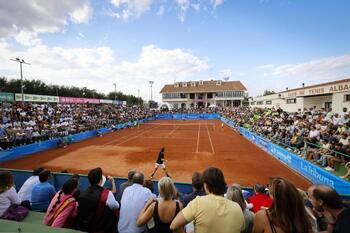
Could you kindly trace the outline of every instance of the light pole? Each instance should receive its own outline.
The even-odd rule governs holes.
[[[113,83],[115,89],[114,94],[114,101],[116,101],[116,83]]]
[[[152,87],[154,83],[154,81],[149,81],[150,86],[151,90],[151,101],[153,101]]]
[[[20,65],[21,82],[21,88],[22,104],[22,108],[24,105],[24,99],[23,84],[23,78],[22,67],[22,63],[29,65],[30,65],[30,64],[26,62],[22,59],[18,58],[14,59],[9,59],[11,60],[19,63]]]
[[[226,82],[231,78],[228,77],[224,77],[224,79]],[[225,104],[225,99],[224,102],[224,107],[226,107]]]
[[[138,105],[140,105],[140,89],[138,89]]]

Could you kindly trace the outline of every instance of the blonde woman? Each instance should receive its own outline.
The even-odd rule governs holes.
[[[227,188],[226,198],[228,199],[235,202],[241,207],[243,214],[245,222],[245,230],[241,232],[247,233],[251,233],[252,231],[254,219],[254,213],[248,210],[246,204],[245,200],[243,196],[242,191],[239,187],[235,186],[231,186]]]
[[[7,209],[13,204],[15,204],[19,205],[21,202],[19,197],[14,187],[14,183],[12,174],[8,171],[0,171],[0,216],[2,216]]]
[[[182,204],[178,201],[175,200],[177,191],[173,182],[170,177],[164,177],[159,180],[158,185],[158,189],[160,197],[159,199],[150,199],[146,204],[142,210],[138,218],[137,223],[138,226],[144,226],[153,216],[154,222],[154,227],[149,231],[152,233],[173,233],[170,229],[170,224],[177,214],[182,208]],[[182,232],[181,230],[176,232]]]

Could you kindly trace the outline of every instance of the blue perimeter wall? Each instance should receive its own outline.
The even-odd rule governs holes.
[[[239,130],[241,134],[260,147],[271,154],[282,162],[290,167],[315,184],[326,184],[336,189],[342,196],[350,196],[350,183],[333,174],[328,172],[306,160],[291,152],[270,142],[270,141],[255,134],[246,129],[241,127]],[[58,139],[53,139],[51,140],[45,141],[18,147],[8,150],[0,151],[0,163],[5,161],[15,159],[30,154],[42,151],[49,149],[56,148]],[[220,119],[232,128],[235,128],[235,122],[222,117],[218,114],[214,113],[207,113],[199,114],[195,113],[183,114],[158,114],[154,117],[149,118],[137,121],[138,124],[158,119],[179,119],[177,120],[195,119],[199,120]],[[111,132],[111,129],[104,128],[95,130],[80,133],[73,135],[73,141],[80,141],[95,136],[99,133],[104,133]],[[32,173],[28,171],[12,170],[15,177],[17,187],[21,187],[24,182]],[[54,175],[53,183],[56,188],[62,187],[63,183],[70,175],[58,173]],[[191,185],[186,183],[175,183],[181,193],[188,193],[192,191]],[[86,176],[82,176],[81,181],[81,187],[83,191],[88,185],[88,181]],[[136,122],[131,122],[123,124],[118,124],[116,128],[122,129],[135,124]],[[117,187],[127,179],[122,178],[116,178]],[[155,191],[157,191],[157,184],[155,184]]]
[[[335,189],[340,195],[345,196],[350,196],[350,182],[347,181],[331,173],[326,171],[320,167],[301,157],[281,147],[274,144],[268,140],[257,135],[242,127],[239,128],[240,133],[252,142],[275,157],[288,166],[300,174],[308,179],[314,184],[323,184],[328,185]],[[236,129],[235,122],[222,117],[221,120],[231,127]]]

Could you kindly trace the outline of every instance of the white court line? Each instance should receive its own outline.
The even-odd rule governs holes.
[[[199,143],[200,129],[200,123],[199,125],[198,133],[197,140],[197,146],[196,153],[198,153],[199,149]]]
[[[215,153],[213,145],[209,131],[208,126],[206,126],[207,131],[209,138],[211,146],[213,153]]]
[[[136,138],[145,139],[165,139],[165,137],[152,137],[146,136],[148,137],[139,136],[135,136]],[[176,139],[187,140],[192,140],[197,138],[195,137],[190,138],[178,137],[170,137],[172,138],[167,138],[167,140],[171,139],[175,139],[178,140]]]
[[[175,128],[165,137],[168,138],[175,132],[175,131],[177,127],[176,126],[175,124]]]
[[[130,134],[127,135],[119,138],[119,137],[115,139],[104,144],[102,144],[103,146],[106,145],[114,143],[115,141],[119,141],[121,139],[126,138],[132,136],[136,134],[139,134],[140,132],[141,131],[137,131],[137,132]],[[122,130],[124,130],[123,128]],[[145,132],[144,130],[143,132]]]
[[[157,126],[155,127],[154,127],[139,134],[135,136],[131,137],[126,140],[115,145],[116,146],[120,145],[126,142],[136,138],[141,135],[158,127],[159,127],[161,126]]]

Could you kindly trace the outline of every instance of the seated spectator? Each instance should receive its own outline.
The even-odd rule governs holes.
[[[309,197],[311,201],[314,208],[318,211],[322,212],[329,217],[328,221],[328,227],[327,231],[335,233],[348,233],[350,228],[350,209],[343,204],[342,199],[336,191],[330,187],[325,185],[312,185],[308,190]]]
[[[175,200],[177,191],[173,182],[170,177],[164,177],[159,180],[158,185],[158,189],[160,198],[156,199],[150,198],[146,204],[143,208],[137,220],[137,224],[139,227],[144,225],[153,217],[154,222],[154,226],[151,227],[150,232],[153,233],[172,233],[169,227],[172,221],[180,210],[182,209],[182,204],[178,201]]]
[[[253,229],[253,233],[273,232],[280,233],[290,233],[294,232],[303,233],[309,233],[312,231],[311,226],[304,205],[303,200],[295,186],[286,180],[282,178],[272,178],[269,185],[270,189],[269,195],[273,200],[272,205],[267,209],[263,209],[257,212],[255,216]]]
[[[145,205],[148,200],[153,197],[151,191],[147,188],[143,187],[144,180],[144,176],[141,172],[136,172],[133,176],[133,185],[126,188],[123,194],[121,201],[120,216],[119,215],[118,229],[119,233],[127,233],[131,232],[136,233],[145,231],[145,226],[137,226],[136,222],[141,211]]]
[[[136,171],[134,170],[130,170],[128,173],[128,180],[120,185],[119,190],[119,201],[121,200],[123,193],[125,189],[126,188],[132,185],[133,185],[132,178],[133,180],[133,175],[134,175]]]
[[[249,198],[248,201],[249,203],[253,204],[253,212],[256,213],[263,207],[267,208],[271,206],[272,202],[272,200],[266,193],[265,186],[259,183],[254,186],[254,195]]]
[[[199,172],[194,172],[192,176],[192,186],[193,192],[189,194],[185,194],[183,197],[184,208],[185,207],[186,207],[188,203],[194,199],[198,196],[204,196],[205,194],[205,192],[203,190],[203,183],[201,175]]]
[[[114,210],[118,210],[119,205],[115,198],[113,194],[116,192],[116,188],[114,179],[112,177],[108,177],[112,184],[112,191],[102,187],[107,179],[103,174],[101,168],[96,168],[89,171],[88,176],[89,181],[90,185],[87,190],[81,193],[78,198],[77,228],[82,231],[95,232],[115,232],[116,226],[116,216]]]
[[[198,196],[193,200],[179,213],[177,215],[171,224],[170,229],[174,231],[182,229],[188,222],[195,221],[195,232],[238,233],[244,230],[244,217],[241,209],[238,204],[223,197],[226,187],[226,183],[222,172],[219,168],[210,167],[204,171],[202,176],[204,184],[204,188],[207,195],[203,196]]]
[[[21,205],[25,207],[30,210],[31,210],[32,194],[32,190],[34,186],[40,183],[39,177],[39,173],[43,171],[45,169],[41,167],[40,167],[33,170],[33,176],[29,177],[24,183],[21,187],[18,193],[19,196],[21,200]]]
[[[77,212],[77,204],[76,200],[73,195],[73,194],[78,187],[78,179],[70,178],[64,184],[61,191],[56,194],[52,200],[44,217],[43,223],[48,226],[57,227],[72,228],[75,226],[74,222]]]
[[[51,176],[51,172],[45,169],[39,173],[39,179],[40,183],[35,185],[32,190],[32,196],[31,194],[32,200],[32,210],[35,211],[42,212],[46,212],[51,200],[55,194],[55,190],[54,186],[49,183],[48,180],[49,180]]]
[[[254,217],[254,213],[248,210],[246,204],[246,202],[243,196],[242,190],[236,186],[231,186],[227,189],[226,198],[239,204],[243,212],[245,223],[245,230],[241,232],[244,233],[251,233],[253,228]]]
[[[349,177],[350,177],[350,162],[347,162],[345,165],[345,166],[347,170],[345,174],[346,175],[341,176],[341,178],[345,179]]]
[[[18,206],[21,202],[19,197],[14,187],[14,183],[12,174],[8,171],[0,171],[0,218],[4,213],[12,204],[17,204]]]

